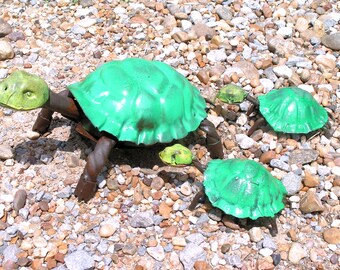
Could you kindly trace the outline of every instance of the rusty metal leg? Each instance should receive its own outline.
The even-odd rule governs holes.
[[[49,109],[43,108],[39,113],[37,118],[33,126],[32,130],[37,132],[41,135],[47,132],[48,129],[50,125],[54,111],[53,111]]]
[[[201,122],[199,129],[203,130],[206,134],[206,145],[209,152],[210,152],[211,158],[223,158],[224,154],[223,153],[223,149],[220,137],[217,132],[216,129],[213,124],[207,119],[206,119]]]
[[[117,142],[114,140],[107,137],[103,136],[98,141],[93,152],[89,154],[87,158],[87,162],[83,172],[79,180],[76,188],[74,193],[78,198],[78,200],[83,200],[86,202],[91,199],[94,195],[97,189],[97,176],[101,171],[105,164],[106,160],[107,160],[112,149]]]
[[[74,103],[72,99],[68,97],[69,93],[69,91],[68,90],[64,90],[58,94],[56,94],[50,91],[50,99],[45,106],[41,110],[39,113],[37,118],[33,126],[32,130],[37,132],[41,135],[47,132],[51,122],[53,113],[55,112],[54,107],[55,106],[50,106],[50,103],[53,103],[58,104],[58,107],[62,107],[65,106],[65,110],[69,110],[66,106],[68,102],[63,102],[66,100],[72,103]],[[75,113],[72,114],[75,115]]]
[[[255,121],[254,125],[250,128],[247,134],[249,136],[251,136],[254,132],[257,129],[263,124],[265,123],[265,119],[262,117],[260,118],[259,119]]]

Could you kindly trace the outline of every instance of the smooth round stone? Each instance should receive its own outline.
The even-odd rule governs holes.
[[[261,228],[257,227],[254,227],[249,230],[249,235],[250,239],[252,242],[256,242],[256,243],[262,240],[263,238],[263,234]]]
[[[21,189],[16,192],[14,196],[13,205],[14,210],[17,212],[22,208],[24,207],[26,203],[27,195],[26,191]]]
[[[326,230],[325,230],[323,234],[324,239],[327,243],[332,244],[340,244],[340,229],[338,228],[331,228]]]
[[[340,50],[340,32],[338,32],[330,35],[326,35],[322,37],[321,41],[323,45],[333,50]]]
[[[301,261],[300,260],[307,256],[307,254],[302,245],[298,243],[293,243],[289,251],[288,256],[289,261],[290,261],[295,264],[297,264]]]
[[[101,226],[99,230],[99,235],[102,237],[106,238],[111,236],[115,233],[116,229],[113,225],[109,224],[105,224]]]
[[[186,182],[182,184],[180,188],[180,191],[183,195],[188,196],[192,194],[192,188],[189,182]]]

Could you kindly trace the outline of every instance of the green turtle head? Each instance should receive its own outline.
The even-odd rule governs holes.
[[[189,165],[191,164],[193,160],[193,156],[190,150],[180,144],[175,144],[175,145],[168,147],[167,147],[162,151],[159,154],[160,158],[165,164],[173,166]]]
[[[0,106],[7,107],[16,110],[29,110],[36,109],[41,107],[48,101],[49,97],[49,88],[45,81],[39,77],[35,75],[30,74],[24,71],[15,71],[9,76],[7,78],[0,82]]]

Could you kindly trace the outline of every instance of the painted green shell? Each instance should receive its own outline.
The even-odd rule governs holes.
[[[206,116],[205,108],[206,104],[204,100],[200,95],[199,90],[190,84],[188,80],[174,69],[165,63],[134,58],[123,60],[112,61],[104,64],[90,74],[81,82],[73,84],[68,87],[71,92],[92,124],[101,131],[105,131],[117,137],[119,140],[148,145],[160,142],[164,143],[185,137],[189,132],[196,130],[201,122]]]
[[[251,160],[233,159],[227,160],[214,160],[210,161],[204,175],[204,182],[205,192],[213,206],[220,208],[227,214],[240,218],[247,218],[256,219],[262,217],[272,217],[278,212],[284,208],[283,199],[287,192],[285,188],[281,182],[270,174],[261,164]]]
[[[259,108],[260,112],[269,124],[275,131],[289,133],[307,133],[322,128],[328,120],[328,115],[326,110],[320,105],[317,102],[310,93],[297,87],[289,87],[285,88],[270,91],[268,94],[258,97],[260,105]]]
[[[234,103],[238,103],[242,102],[247,95],[246,91],[242,88],[236,85],[232,84],[229,84],[221,88],[216,96],[216,98],[220,99],[223,102],[232,104]]]

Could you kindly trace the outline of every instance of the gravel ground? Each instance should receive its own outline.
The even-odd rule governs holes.
[[[147,1],[82,0],[78,1],[0,0],[0,79],[4,78],[16,69],[23,69],[44,77],[54,92],[62,91],[69,84],[80,80],[102,63],[115,59],[138,57],[163,61],[174,67],[199,88],[203,96],[213,98],[221,87],[231,82],[241,86],[255,96],[263,94],[275,88],[297,85],[311,93],[331,114],[332,135],[328,137],[322,132],[305,135],[293,135],[277,134],[266,125],[249,137],[245,134],[256,118],[255,113],[247,118],[248,101],[238,105],[223,105],[229,112],[225,119],[211,110],[208,117],[216,124],[223,140],[225,158],[243,157],[262,162],[272,174],[284,183],[289,193],[284,208],[277,218],[278,233],[275,237],[260,223],[253,224],[246,220],[235,220],[208,204],[200,204],[193,212],[186,209],[201,185],[202,175],[192,167],[175,168],[163,167],[156,155],[164,146],[138,149],[115,149],[99,180],[99,189],[95,197],[87,204],[81,203],[72,195],[77,181],[84,167],[86,157],[93,148],[93,144],[76,133],[70,121],[56,114],[48,135],[38,138],[30,131],[38,112],[15,112],[9,109],[0,108],[0,181],[0,269],[177,269],[339,269],[340,259],[340,127],[340,71],[340,5],[338,1],[310,0],[276,1],[256,0],[222,1],[199,1],[179,0],[151,2]],[[194,134],[185,141],[203,164],[211,160],[205,146],[197,143],[202,141],[202,134]]]

